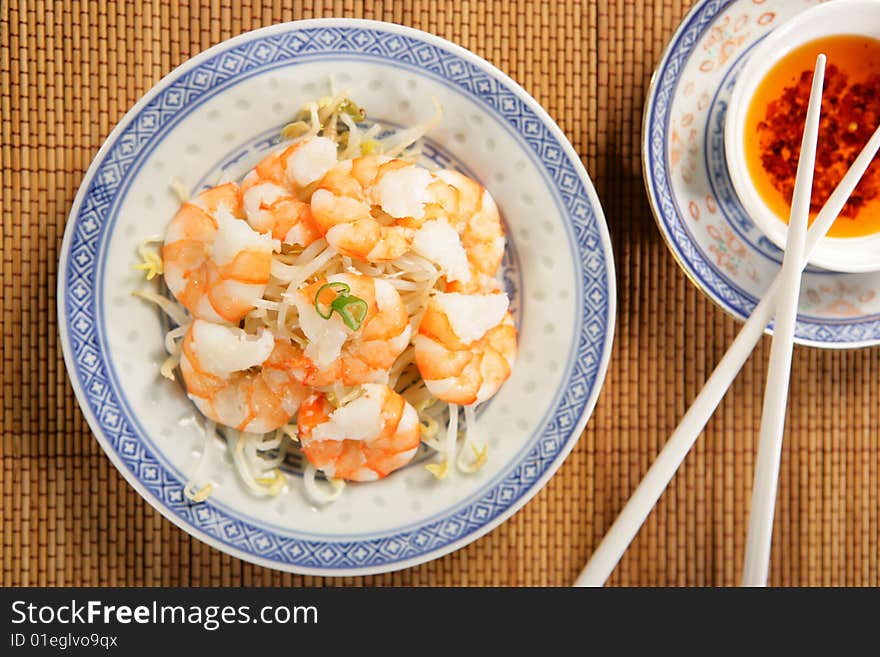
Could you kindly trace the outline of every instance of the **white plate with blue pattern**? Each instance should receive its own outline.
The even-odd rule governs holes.
[[[610,243],[601,207],[580,159],[555,123],[523,89],[478,56],[435,36],[391,24],[344,19],[284,23],[235,37],[191,59],[162,80],[124,117],[97,154],[76,197],[66,229],[59,267],[59,324],[66,364],[77,398],[97,438],[117,468],[148,502],[188,533],[234,556],[272,568],[317,575],[359,575],[400,569],[433,559],[471,542],[508,518],[543,486],[578,440],[597,399],[610,356],[615,312],[615,281]],[[204,443],[192,406],[180,388],[160,378],[163,326],[156,311],[130,294],[142,283],[132,266],[138,244],[152,234],[162,234],[178,203],[167,187],[173,177],[194,191],[219,179],[242,176],[275,142],[279,128],[304,102],[326,94],[330,78],[383,124],[411,125],[432,115],[432,96],[444,106],[443,120],[425,142],[425,159],[467,171],[491,189],[507,225],[510,249],[503,265],[520,332],[520,356],[510,380],[482,410],[480,423],[489,441],[489,463],[473,476],[459,473],[439,481],[417,463],[378,482],[348,486],[338,502],[318,509],[308,502],[294,468],[281,495],[270,499],[252,497],[239,481],[222,444],[213,445],[206,476],[215,489],[206,503],[188,503],[182,489]]]
[[[645,108],[643,131],[643,167],[648,194],[657,222],[671,252],[690,279],[711,299],[738,319],[747,318],[781,267],[781,252],[758,228],[737,199],[726,165],[724,145],[724,118],[736,78],[755,46],[770,31],[794,15],[816,4],[818,0],[699,0],[678,28],[654,73]],[[880,344],[880,273],[846,274],[808,267],[803,280],[796,333],[798,343],[825,348],[852,348]]]

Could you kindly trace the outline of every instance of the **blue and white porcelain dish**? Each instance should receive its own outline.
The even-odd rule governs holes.
[[[736,318],[746,319],[781,268],[781,251],[757,226],[736,195],[727,166],[724,140],[726,112],[737,77],[759,42],[778,25],[818,3],[814,0],[768,0],[758,3],[747,0],[700,0],[683,20],[656,68],[646,102],[643,126],[643,170],[649,199],[660,231],[684,272],[707,296]],[[796,333],[798,343],[825,348],[852,348],[880,344],[880,272],[840,273],[808,266],[803,280]]]
[[[610,242],[599,200],[577,154],[549,116],[521,87],[479,57],[438,37],[396,25],[361,20],[329,19],[280,24],[235,37],[191,59],[163,79],[124,117],[98,152],[76,197],[65,232],[59,266],[59,325],[66,365],[80,405],[99,442],[128,482],[153,506],[188,533],[229,554],[267,567],[314,575],[360,575],[401,569],[433,559],[470,543],[508,518],[542,487],[574,446],[596,403],[610,355],[615,314],[615,282]],[[519,359],[510,380],[481,412],[480,423],[489,443],[488,465],[474,475],[456,474],[440,482],[417,463],[378,482],[349,486],[335,504],[315,509],[308,501],[294,473],[278,498],[253,498],[239,481],[222,443],[212,444],[207,475],[215,490],[206,503],[188,503],[182,489],[204,443],[195,410],[179,387],[160,378],[163,328],[157,311],[130,294],[144,282],[132,268],[140,242],[162,232],[178,206],[168,182],[177,178],[193,191],[206,184],[243,175],[273,143],[272,134],[305,102],[327,94],[330,81],[365,107],[373,119],[386,124],[412,125],[431,116],[435,96],[445,111],[442,122],[430,134],[424,150],[427,160],[464,168],[492,191],[505,220],[510,248],[505,263],[505,284],[514,294],[519,332]]]

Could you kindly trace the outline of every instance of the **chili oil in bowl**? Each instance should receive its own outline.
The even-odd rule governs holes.
[[[880,2],[873,0],[837,0],[805,11],[770,33],[754,50],[738,75],[725,120],[725,154],[734,189],[749,215],[773,243],[784,249],[790,208],[815,61],[820,52],[827,56],[817,154],[811,201],[811,222],[880,123]],[[837,271],[858,272],[880,270],[880,157],[876,157],[829,232],[812,253],[810,264]]]

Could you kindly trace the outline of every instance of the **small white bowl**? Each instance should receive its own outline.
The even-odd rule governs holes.
[[[725,119],[725,149],[728,168],[736,192],[746,211],[771,241],[781,248],[785,248],[787,223],[778,217],[763,200],[755,187],[747,168],[744,149],[746,116],[750,102],[757,88],[771,68],[791,51],[808,42],[824,37],[843,34],[851,34],[880,39],[880,3],[876,0],[833,0],[800,13],[774,30],[757,45],[737,78]],[[863,272],[880,270],[880,232],[869,236],[848,238],[825,238],[817,246],[809,259],[811,264],[827,269],[844,272]]]

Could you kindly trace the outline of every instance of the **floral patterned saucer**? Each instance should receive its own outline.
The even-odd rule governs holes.
[[[647,191],[658,225],[671,251],[689,278],[709,297],[740,320],[749,315],[780,269],[782,253],[758,228],[738,201],[727,169],[724,146],[724,121],[728,102],[738,74],[757,43],[783,21],[818,3],[812,0],[700,0],[675,33],[654,74],[646,103],[643,130],[643,166]],[[809,267],[804,275],[795,337],[801,344],[827,348],[853,348],[880,344],[880,273],[845,274]]]

